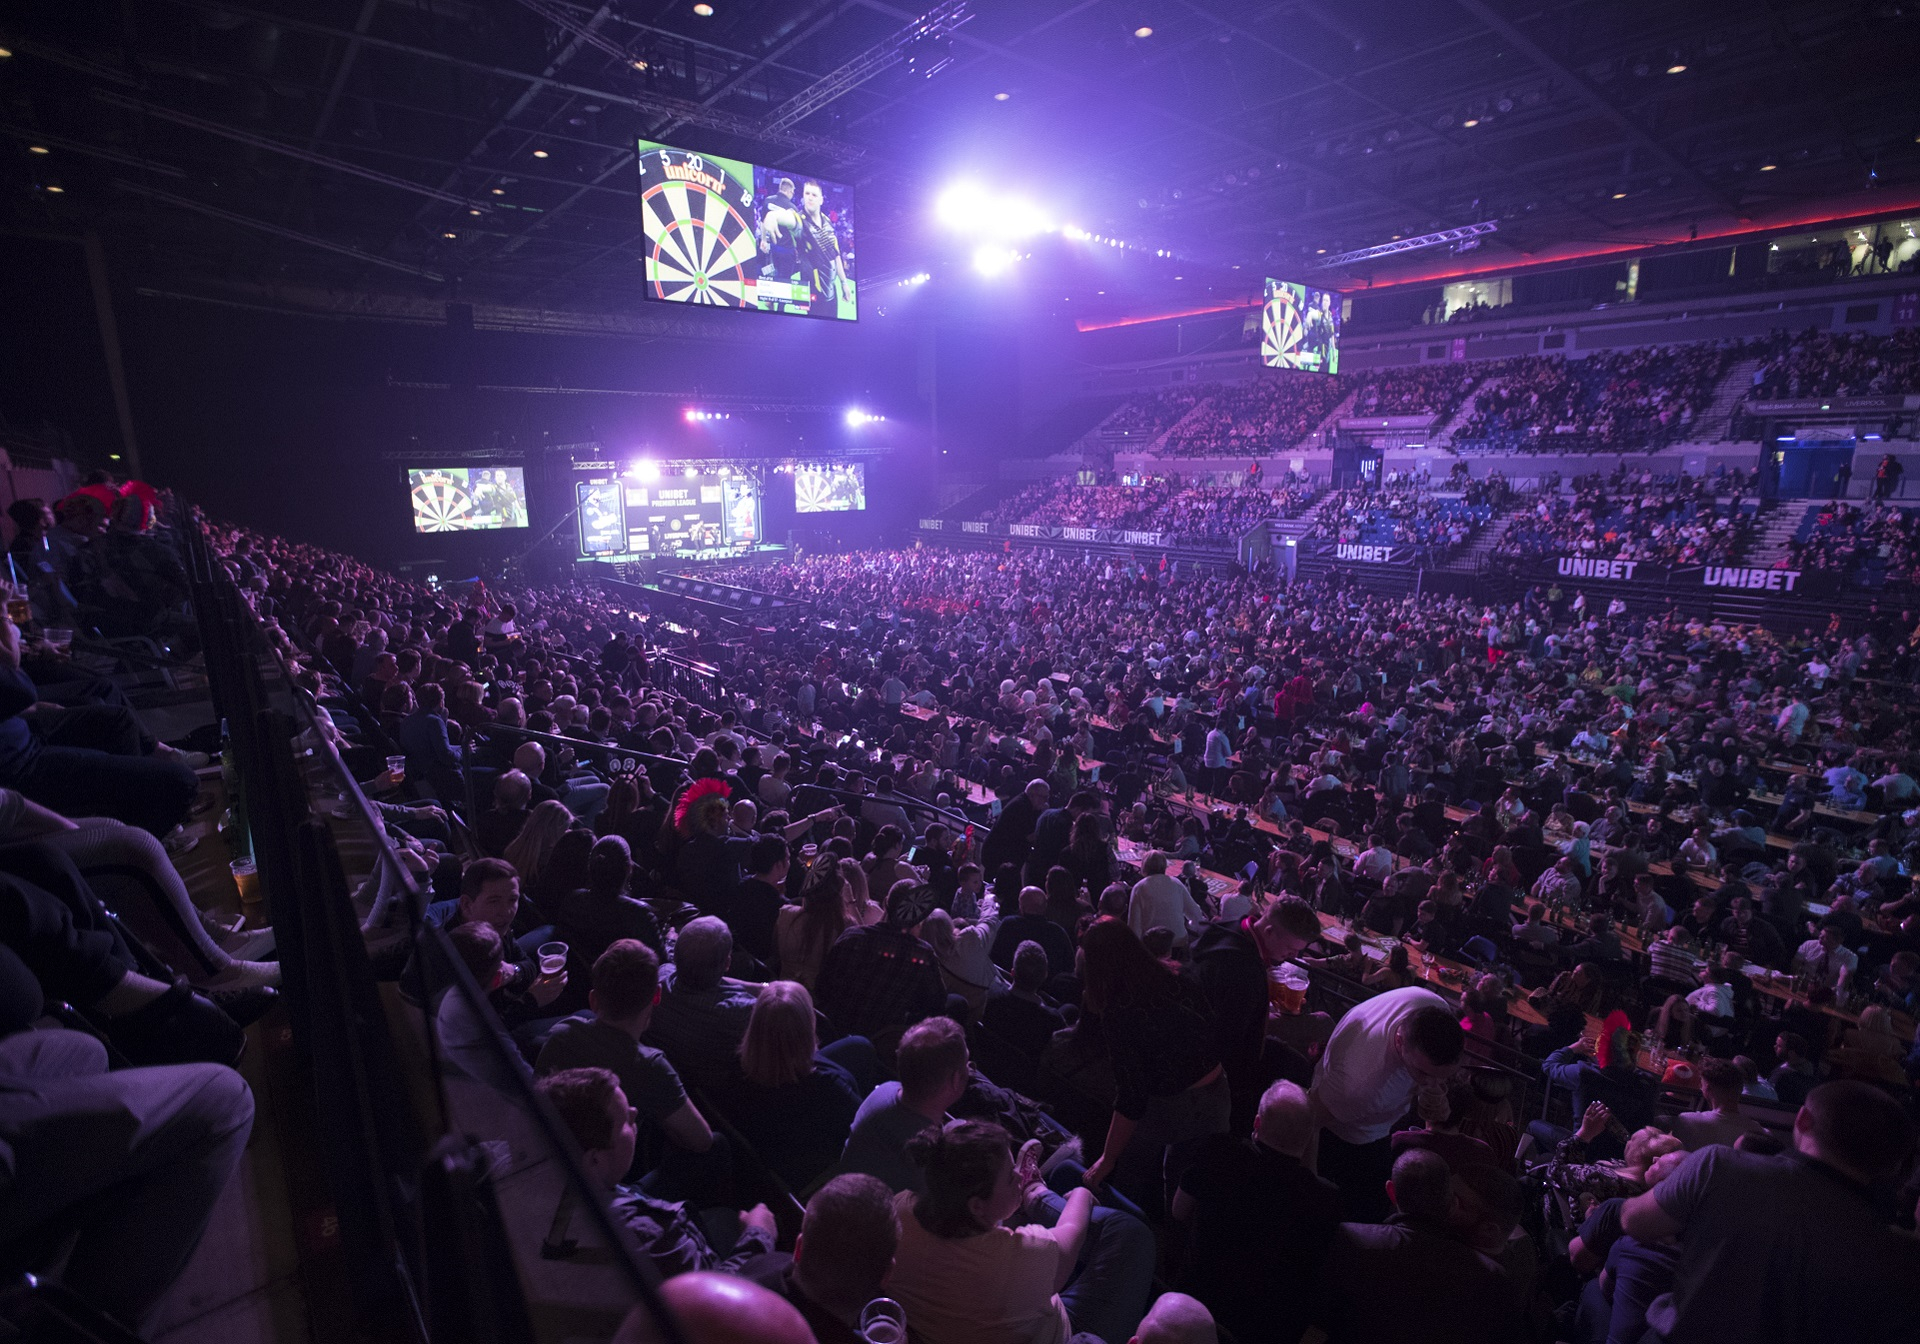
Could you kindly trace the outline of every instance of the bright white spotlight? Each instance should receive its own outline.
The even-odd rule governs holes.
[[[992,205],[992,198],[978,183],[963,181],[948,187],[935,201],[935,216],[941,224],[950,228],[962,228],[977,227]]]
[[[698,473],[697,467],[689,466],[684,469],[683,474],[686,479],[693,479],[697,477]]]
[[[1050,231],[1055,226],[1042,209],[1024,198],[996,196],[973,181],[962,181],[947,188],[935,199],[935,218],[945,227],[1001,238],[1023,238]]]
[[[991,277],[1001,275],[1019,260],[1019,254],[1009,249],[990,246],[977,247],[972,256],[972,263],[975,270],[981,275]]]
[[[661,475],[661,469],[658,463],[651,460],[643,459],[636,464],[635,473],[642,482],[653,482],[658,481]]]
[[[1020,198],[1006,198],[997,202],[985,222],[987,231],[997,236],[1007,238],[1023,238],[1046,232],[1053,228],[1052,222],[1035,204]]]

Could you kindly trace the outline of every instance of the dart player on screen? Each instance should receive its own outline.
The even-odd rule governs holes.
[[[802,279],[813,293],[809,315],[837,316],[838,301],[845,278],[838,239],[833,223],[822,211],[823,191],[818,183],[809,180],[802,189],[803,212],[798,232],[798,248]]]
[[[1305,314],[1303,348],[1312,361],[1310,367],[1321,372],[1332,372],[1329,367],[1335,332],[1335,327],[1331,305],[1333,296],[1327,292],[1311,293]]]
[[[761,250],[767,260],[761,271],[762,278],[792,281],[798,268],[796,239],[801,223],[800,212],[794,199],[794,183],[791,178],[782,176],[776,181],[776,193],[768,199],[760,219],[758,239]]]

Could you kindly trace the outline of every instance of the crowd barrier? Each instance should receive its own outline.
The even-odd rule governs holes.
[[[309,1110],[281,1132],[296,1222],[319,1230],[301,1239],[302,1277],[317,1338],[390,1338],[425,1344],[547,1344],[609,1336],[636,1306],[650,1315],[662,1340],[683,1344],[682,1331],[660,1302],[658,1276],[614,1217],[561,1120],[539,1095],[483,993],[427,912],[428,893],[355,779],[312,697],[295,685],[263,625],[213,555],[204,533],[188,522],[184,544],[212,699],[229,728],[243,806],[281,960],[294,1077],[308,1089]],[[462,1068],[449,1057],[437,1026],[449,1009],[408,1001],[392,972],[413,961],[437,966],[463,1016],[492,1028],[460,1046],[487,1054],[486,1066]]]

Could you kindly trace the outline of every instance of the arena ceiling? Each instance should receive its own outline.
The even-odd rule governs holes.
[[[1393,279],[1395,262],[1316,273],[1319,257],[1482,219],[1499,220],[1475,267],[1583,244],[1599,248],[1674,237],[1676,230],[1913,200],[1920,176],[1920,3],[1748,0],[967,0],[948,49],[926,43],[893,61],[877,60],[923,11],[884,0],[251,0],[74,0],[17,8],[0,28],[0,185],[13,231],[97,235],[123,278],[159,289],[276,292],[334,304],[476,302],[601,314],[639,309],[633,139],[642,136],[852,182],[858,190],[860,273],[872,283],[925,265],[927,204],[944,179],[962,169],[1023,192],[1084,227],[1177,255],[1181,273],[1143,265],[1100,282],[1141,299],[1263,272],[1346,284]]]

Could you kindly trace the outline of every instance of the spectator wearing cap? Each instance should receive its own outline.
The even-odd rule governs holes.
[[[904,1029],[947,1008],[947,998],[934,949],[920,937],[921,925],[936,906],[933,891],[915,879],[902,879],[889,891],[883,923],[846,929],[828,951],[816,983],[817,1004],[840,1031],[868,1037],[885,1055]]]

